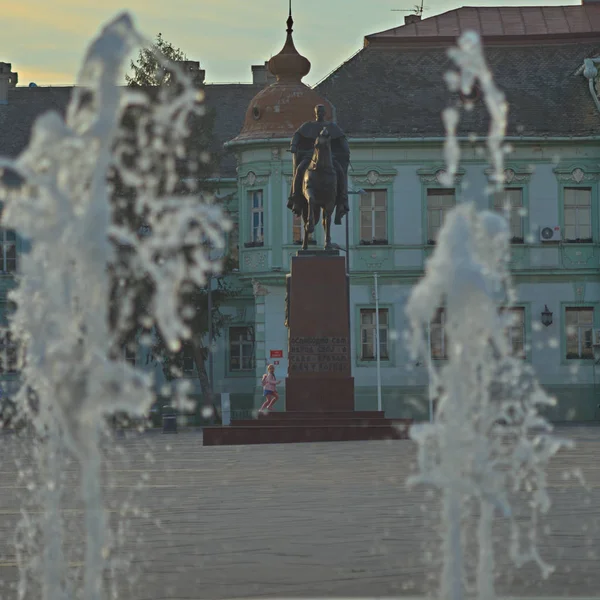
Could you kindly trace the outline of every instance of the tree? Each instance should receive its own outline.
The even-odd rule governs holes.
[[[168,348],[162,336],[156,336],[153,348],[153,353],[162,364],[163,372],[167,380],[171,381],[181,375],[184,370],[184,357],[187,351],[191,351],[202,391],[205,406],[213,409],[212,415],[216,413],[211,382],[207,370],[210,345],[217,340],[229,318],[220,311],[220,306],[229,298],[236,296],[239,292],[228,276],[236,265],[229,254],[223,260],[221,273],[213,278],[211,298],[212,337],[208,339],[209,310],[208,289],[190,288],[182,293],[182,317],[193,333],[191,340],[184,340],[180,350],[175,352]]]
[[[201,289],[192,284],[181,290],[177,299],[180,316],[192,332],[191,339],[183,340],[180,348],[170,348],[154,323],[152,316],[157,290],[151,279],[136,269],[135,257],[127,246],[117,245],[116,261],[112,264],[111,315],[111,327],[119,332],[117,353],[125,346],[133,349],[153,338],[152,355],[161,365],[167,380],[173,380],[182,369],[184,349],[191,347],[205,405],[213,406],[213,393],[206,367],[210,343],[219,335],[226,320],[219,308],[223,301],[238,292],[225,278],[235,265],[228,254],[221,261],[221,272],[215,275],[217,289],[212,292],[212,314],[208,316],[208,296],[206,288]],[[190,183],[196,194],[200,191],[210,201],[223,207],[225,200],[217,198],[210,178],[217,170],[219,155],[208,150],[214,148],[213,135],[215,112],[203,106],[188,122],[190,132],[176,170],[180,183],[177,193],[185,194],[190,192]],[[168,64],[187,59],[186,55],[163,38],[159,32],[152,47],[140,50],[137,61],[131,61],[132,74],[126,76],[127,84],[152,98],[177,89],[177,69],[169,69]],[[137,211],[136,190],[116,177],[113,182],[114,222],[126,225],[141,236],[153,233],[145,225],[144,214]],[[145,127],[145,108],[134,107],[125,115],[122,129],[126,134]],[[137,136],[131,136],[131,146],[124,160],[135,161]],[[212,321],[212,340],[207,340],[209,317]],[[167,67],[159,61],[160,54],[165,55]],[[149,140],[156,132],[144,129]],[[161,174],[153,172],[150,177],[160,180]],[[204,244],[210,248],[210,240],[203,240]],[[200,102],[205,95],[199,94]]]
[[[158,34],[152,48],[142,48],[139,52],[137,61],[131,61],[130,66],[132,70],[132,75],[126,74],[125,78],[127,85],[134,87],[158,86],[169,82],[170,77],[170,73],[161,67],[157,58],[157,52],[161,53],[168,59],[172,61],[183,61],[187,60],[187,56],[183,53],[181,49],[177,48],[163,38],[161,33]]]

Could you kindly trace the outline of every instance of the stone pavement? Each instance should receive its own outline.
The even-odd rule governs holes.
[[[418,595],[434,591],[439,567],[439,539],[436,534],[437,498],[423,489],[408,490],[403,482],[414,467],[415,448],[411,441],[287,445],[203,448],[198,432],[184,432],[177,435],[150,433],[115,440],[106,450],[108,462],[105,492],[118,547],[107,576],[127,600],[213,599],[242,597],[379,596]],[[553,504],[541,544],[544,557],[557,568],[548,580],[543,582],[535,568],[513,569],[504,552],[507,541],[503,526],[497,527],[498,592],[505,595],[594,596],[600,591],[600,427],[569,427],[558,431],[577,440],[577,449],[559,455],[550,474]],[[7,433],[0,435],[1,466],[0,523],[0,598],[16,598],[17,571],[13,534],[22,507],[27,506],[34,519],[40,508],[26,501],[34,484],[27,479],[31,441]],[[82,568],[81,505],[77,496],[77,464],[65,464],[64,514],[70,567],[76,575]],[[587,478],[588,490],[564,473],[578,466]],[[39,599],[39,592],[33,585],[26,597]]]

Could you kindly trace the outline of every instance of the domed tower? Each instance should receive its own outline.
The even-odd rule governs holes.
[[[285,298],[285,275],[289,270],[292,256],[296,254],[301,238],[301,225],[287,207],[292,180],[292,154],[288,152],[293,135],[302,124],[315,119],[315,105],[325,105],[325,120],[333,120],[333,105],[301,81],[310,72],[311,62],[297,51],[292,37],[293,23],[290,3],[286,41],[280,52],[271,58],[267,66],[277,80],[258,93],[249,104],[241,132],[225,146],[234,151],[237,158],[238,214],[232,216],[237,222],[239,246],[239,270],[242,281],[251,282],[254,302],[248,305],[244,313],[252,348],[257,382],[264,371],[265,360],[273,362],[280,374],[287,372],[287,330],[284,324]],[[259,385],[255,390],[255,405],[260,406],[262,389]],[[322,228],[317,228],[316,243],[323,244]]]
[[[292,165],[292,154],[288,152],[293,135],[302,124],[315,119],[315,106],[325,105],[325,120],[332,121],[334,111],[331,103],[301,81],[310,71],[310,62],[296,50],[293,38],[293,21],[290,2],[286,41],[280,52],[269,60],[267,67],[277,80],[263,89],[251,100],[247,109],[243,126],[239,134],[232,140],[226,143],[226,147],[236,152],[238,182],[239,269],[242,274],[277,273],[288,271],[290,255],[295,254],[300,237],[299,227],[286,207],[291,185]]]
[[[333,120],[333,106],[315,91],[301,81],[310,72],[311,64],[308,59],[298,53],[293,40],[293,20],[290,7],[290,12],[287,21],[287,38],[282,50],[268,61],[268,69],[276,78],[276,82],[266,87],[253,98],[247,110],[243,127],[239,135],[228,144],[232,145],[243,140],[290,139],[300,125],[314,118],[314,107],[318,104],[323,104],[326,108],[325,120]]]

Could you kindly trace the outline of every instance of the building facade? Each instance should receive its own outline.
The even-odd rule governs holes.
[[[427,375],[425,365],[412,363],[403,340],[407,325],[404,308],[411,289],[422,275],[446,213],[458,202],[472,201],[481,209],[501,210],[506,197],[511,202],[511,266],[518,297],[513,324],[508,331],[515,352],[533,366],[542,384],[559,401],[549,416],[555,421],[599,419],[597,367],[592,348],[600,327],[600,224],[598,185],[600,174],[600,115],[593,74],[583,72],[587,60],[596,58],[600,49],[600,5],[586,2],[582,6],[523,8],[464,8],[421,21],[412,17],[405,26],[365,37],[365,48],[313,90],[326,100],[351,145],[349,255],[353,369],[356,385],[356,409],[376,409],[374,272],[378,272],[380,312],[380,346],[383,407],[389,417],[428,418]],[[254,387],[253,407],[259,405],[259,377],[268,362],[275,362],[282,377],[287,371],[287,331],[284,326],[285,276],[301,239],[300,222],[285,208],[293,175],[288,143],[297,125],[310,118],[302,101],[292,110],[297,91],[284,100],[274,83],[251,102],[248,111],[256,123],[266,113],[270,120],[258,127],[247,118],[240,133],[228,146],[236,151],[240,277],[252,283],[254,297],[245,310],[248,351],[253,338],[255,371],[246,361],[244,383]],[[478,87],[467,97],[447,91],[443,74],[452,67],[445,53],[461,31],[476,27],[483,37],[487,58],[498,86],[505,91],[511,107],[506,141],[513,147],[506,160],[504,196],[488,195],[490,173],[483,146],[489,119]],[[453,187],[442,185],[444,133],[441,118],[443,107],[453,104],[463,108],[460,132],[462,150],[461,167]],[[217,355],[222,366],[216,379],[225,390],[239,369],[238,328],[222,337]],[[430,327],[432,358],[440,365],[446,358],[443,306]],[[334,227],[334,243],[346,247],[344,227]],[[274,120],[276,113],[286,110],[288,119]],[[281,53],[292,54],[289,38]],[[322,230],[317,227],[317,244],[322,244]],[[300,86],[300,68],[293,85]]]
[[[411,16],[404,26],[367,36],[364,48],[312,90],[301,82],[311,65],[293,46],[291,21],[283,50],[264,67],[254,67],[255,83],[242,86],[206,86],[208,104],[216,108],[216,141],[228,150],[215,177],[234,225],[228,244],[238,260],[238,271],[233,277],[241,293],[220,309],[228,319],[213,349],[212,378],[216,392],[230,392],[234,412],[250,411],[262,402],[259,381],[267,363],[275,363],[279,378],[286,377],[288,340],[285,325],[285,277],[302,238],[301,224],[286,207],[293,173],[289,142],[298,126],[312,118],[315,104],[322,104],[346,133],[351,147],[349,237],[344,226],[332,226],[333,242],[349,250],[352,360],[357,410],[373,410],[377,406],[374,273],[378,274],[382,403],[388,417],[428,418],[427,367],[411,361],[404,342],[406,301],[415,283],[422,277],[447,212],[457,203],[471,201],[482,209],[500,210],[507,197],[511,205],[511,267],[518,298],[512,326],[507,331],[516,354],[533,366],[542,385],[559,400],[548,416],[555,421],[600,419],[600,375],[592,347],[600,338],[600,106],[596,89],[596,58],[600,59],[600,3],[584,1],[582,6],[463,8],[422,20]],[[501,197],[488,194],[490,172],[484,149],[489,119],[478,87],[467,96],[448,91],[443,76],[452,66],[445,52],[463,30],[479,30],[495,81],[506,94],[510,109],[506,142],[512,147],[505,164],[505,192]],[[444,132],[440,112],[448,105],[461,107],[461,164],[453,186],[442,185]],[[431,357],[440,366],[447,357],[442,306],[430,326]],[[183,371],[200,392],[191,356]],[[24,90],[9,90],[5,113]],[[8,269],[14,241],[6,237]],[[0,275],[1,285],[12,285],[11,274]],[[321,225],[316,228],[316,244],[324,243]],[[52,95],[35,88],[28,93]]]

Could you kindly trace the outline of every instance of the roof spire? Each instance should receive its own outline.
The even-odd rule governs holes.
[[[287,33],[290,34],[293,32],[293,27],[292,6],[292,0],[289,0],[289,15],[287,21]]]
[[[289,15],[287,21],[287,34],[286,41],[282,50],[269,61],[268,66],[270,72],[277,77],[277,81],[295,81],[300,82],[302,78],[310,71],[310,62],[304,57],[299,54],[294,45],[292,33],[293,29],[292,4],[292,0],[289,0]]]

